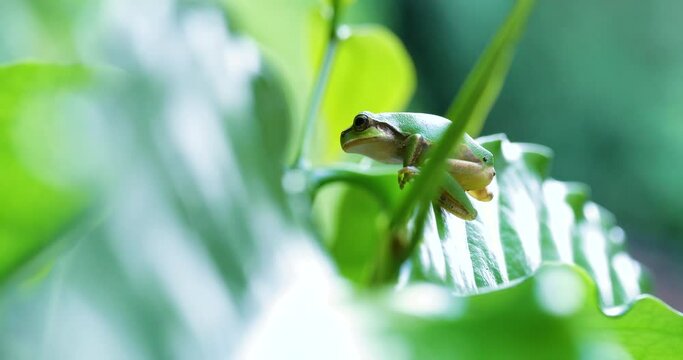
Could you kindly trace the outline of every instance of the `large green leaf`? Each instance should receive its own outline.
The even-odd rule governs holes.
[[[628,303],[643,292],[643,275],[640,265],[625,252],[624,232],[615,225],[613,215],[589,200],[585,187],[578,184],[561,182],[547,177],[551,156],[550,150],[539,145],[511,143],[502,134],[478,140],[495,155],[496,176],[490,186],[495,198],[490,202],[473,201],[479,215],[474,221],[464,221],[436,207],[429,210],[421,242],[409,260],[402,267],[400,276],[402,280],[427,281],[445,286],[456,294],[469,295],[509,286],[522,279],[532,276],[544,262],[557,262],[578,265],[587,271],[598,285],[603,305],[609,307]],[[355,184],[382,183],[386,188],[370,192],[391,200],[390,206],[397,202],[396,168],[384,167],[372,172],[358,168]],[[356,228],[353,214],[364,214],[363,218],[371,222],[382,216],[377,212],[369,215],[365,200],[356,201],[356,208],[342,200],[345,205],[337,214],[337,228]],[[358,247],[357,236],[352,233],[337,232],[332,242],[335,254],[342,253],[341,247]],[[340,175],[328,169],[327,173],[320,171],[313,180],[334,178]],[[344,270],[350,265],[338,257],[339,266]],[[341,177],[340,181],[351,182]]]
[[[477,293],[484,289],[500,287],[533,274],[543,262],[554,261],[578,265],[585,269],[597,283],[604,305],[610,306],[628,303],[641,293],[641,267],[624,251],[624,232],[616,226],[612,215],[588,199],[585,187],[547,178],[551,151],[538,145],[511,143],[502,136],[481,139],[482,144],[494,153],[497,176],[491,186],[495,199],[488,203],[474,202],[480,216],[475,221],[465,222],[437,209],[428,217],[424,240],[412,261],[412,274],[447,285],[458,293],[467,294]]]
[[[124,59],[115,81],[94,83],[87,95],[91,113],[79,114],[78,108],[56,107],[52,113],[60,119],[82,115],[82,123],[97,123],[105,135],[94,147],[75,152],[68,144],[52,147],[55,133],[34,125],[21,133],[33,135],[36,147],[44,146],[70,155],[54,164],[38,162],[37,170],[47,171],[70,162],[80,163],[93,154],[101,155],[102,162],[85,164],[88,173],[104,172],[95,178],[99,190],[97,206],[86,210],[87,214],[100,215],[97,223],[64,247],[55,247],[51,269],[35,281],[27,281],[23,273],[0,283],[0,344],[0,359],[53,358],[171,358],[191,353],[210,358],[230,358],[242,337],[256,301],[252,279],[263,265],[276,262],[270,257],[281,245],[304,239],[310,252],[312,239],[294,226],[287,211],[281,181],[284,154],[291,126],[280,78],[267,66],[252,43],[227,32],[218,8],[203,8],[177,14],[169,23],[154,15],[144,20],[162,35],[141,54],[131,47],[117,50],[114,60]],[[34,199],[32,183],[22,183],[15,201],[27,208],[6,208],[5,195],[18,188],[0,188],[1,206],[8,216],[21,217],[28,230],[43,228],[43,220],[69,230],[74,228],[63,205],[51,192],[42,191]],[[19,73],[6,83],[32,89],[41,84],[40,72],[60,89],[79,73],[61,73],[72,68],[49,64]],[[128,16],[107,20],[125,23],[139,12],[139,2],[116,0]],[[91,134],[87,126],[62,129],[76,139],[86,138]],[[165,60],[143,69],[137,66],[146,55]],[[242,68],[226,69],[222,60],[226,54]],[[66,190],[82,190],[73,178],[65,180]],[[14,239],[8,246],[31,245],[28,237]],[[134,34],[119,34],[126,44],[136,42]],[[57,234],[46,232],[43,243],[53,242]],[[46,91],[46,97],[60,99],[56,91]],[[49,117],[32,118],[49,125]],[[177,36],[180,25],[189,37]],[[196,51],[197,39],[207,52]],[[78,101],[79,97],[72,94],[64,99]],[[62,194],[62,187],[48,183]],[[8,175],[16,176],[14,167]],[[32,69],[33,65],[17,66]]]

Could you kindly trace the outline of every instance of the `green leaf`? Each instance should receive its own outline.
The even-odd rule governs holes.
[[[333,62],[333,66],[322,107],[322,121],[318,121],[318,141],[317,148],[325,149],[323,160],[337,160],[342,152],[339,146],[339,133],[350,125],[351,121],[356,114],[364,110],[376,112],[399,111],[405,107],[415,88],[415,72],[411,59],[399,39],[390,31],[382,26],[372,25],[343,27],[339,30],[341,38]]]
[[[477,220],[465,222],[446,212],[432,212],[429,217],[422,244],[411,260],[412,270],[408,270],[412,275],[445,285],[462,294],[474,294],[486,289],[504,287],[515,281],[531,276],[543,262],[559,262],[578,265],[587,271],[598,285],[603,304],[607,307],[626,304],[642,293],[640,284],[642,272],[640,265],[624,251],[624,232],[616,226],[612,215],[588,199],[585,187],[556,181],[547,177],[551,154],[549,149],[536,145],[512,143],[502,136],[491,136],[479,141],[494,154],[497,175],[490,187],[495,195],[491,202],[473,202],[479,214]]]
[[[380,254],[382,244],[379,240],[385,238],[390,210],[395,207],[400,194],[394,190],[396,185],[395,173],[391,176],[386,176],[387,171],[381,168],[369,169],[359,172],[357,167],[341,168],[342,167],[314,169],[311,175],[311,182],[315,190],[315,199],[313,212],[316,216],[318,227],[324,231],[322,236],[342,275],[358,284],[366,284],[371,281],[375,270],[375,262]],[[373,172],[376,176],[366,176]]]
[[[2,202],[0,209],[0,280],[4,280],[13,271],[51,243],[64,228],[85,207],[86,195],[76,184],[61,183],[54,177],[59,170],[60,153],[68,143],[68,139],[61,137],[59,123],[53,118],[58,105],[56,98],[61,94],[81,88],[88,83],[89,72],[81,66],[67,66],[32,63],[24,63],[0,67],[0,170],[0,198]]]
[[[57,358],[98,357],[74,344],[85,339],[93,351],[104,352],[115,358],[167,358],[175,351],[230,358],[240,341],[233,331],[246,329],[246,318],[253,312],[254,294],[251,280],[260,267],[281,261],[269,256],[284,244],[303,240],[309,252],[313,242],[309,234],[295,227],[287,210],[281,184],[282,158],[290,127],[279,77],[263,65],[258,74],[228,71],[220,60],[228,52],[233,62],[262,64],[256,48],[233,38],[222,25],[220,9],[205,10],[178,14],[178,20],[167,23],[161,18],[150,17],[148,26],[167,34],[178,34],[191,20],[201,28],[202,39],[212,51],[191,53],[192,39],[172,35],[160,37],[153,52],[167,61],[148,67],[139,67],[142,56],[132,48],[123,48],[116,54],[125,66],[113,83],[99,81],[87,88],[92,112],[101,116],[94,119],[84,116],[82,121],[95,120],[105,135],[98,144],[66,160],[81,162],[91,154],[100,154],[106,161],[85,164],[89,174],[104,170],[108,176],[96,176],[99,205],[85,211],[98,216],[103,208],[106,212],[97,224],[67,246],[55,246],[51,272],[27,284],[23,273],[2,283],[0,301],[0,333],[0,358],[39,358],[47,354]],[[70,80],[79,78],[76,67],[42,66],[26,66],[22,72],[1,78],[2,104],[17,104],[30,95],[41,95],[27,113],[49,115],[35,110],[34,105],[50,105],[44,98],[62,99],[61,90],[70,87]],[[32,183],[23,183],[15,202],[23,205],[21,217],[32,230],[43,227],[44,207],[52,211],[46,220],[68,230],[73,224],[65,222],[70,209],[50,192],[42,191],[34,198]],[[18,117],[34,121],[30,129],[46,126],[28,145],[47,146],[55,154],[70,144],[55,145],[49,117]],[[74,187],[81,189],[77,181],[66,181],[64,188],[40,181],[68,199]],[[79,140],[90,134],[87,128],[71,127],[64,130]],[[0,208],[6,212],[5,195],[16,188],[0,187]],[[58,120],[74,114],[70,108],[53,108]],[[31,245],[28,238],[14,239],[8,246]],[[53,163],[39,161],[37,169],[51,172]],[[205,342],[207,330],[223,340]],[[81,93],[64,95],[65,100],[79,100]],[[55,239],[55,233],[46,231],[45,244]],[[120,33],[126,43],[133,43],[134,36]],[[0,156],[5,155],[5,137],[1,138]],[[138,11],[135,2],[120,5]],[[5,164],[0,162],[0,178],[4,179]],[[224,92],[216,87],[217,81],[227,85]],[[23,113],[28,107],[16,105],[17,113]],[[12,207],[6,213],[18,216]],[[267,289],[272,281],[264,278]]]
[[[404,280],[427,281],[442,285],[461,295],[469,295],[509,286],[534,274],[543,263],[554,262],[577,265],[586,270],[598,285],[603,305],[607,308],[629,303],[643,292],[644,275],[640,265],[625,252],[624,234],[610,213],[589,200],[585,185],[564,183],[548,177],[552,152],[540,145],[511,143],[502,134],[479,139],[480,143],[494,154],[497,175],[489,187],[494,194],[494,199],[489,202],[472,201],[480,216],[472,221],[464,221],[438,208],[429,210],[420,243],[410,258],[402,267],[400,278]],[[396,169],[389,167],[369,173],[361,168],[357,168],[357,176],[370,178],[366,182],[384,183],[394,195],[384,195],[396,199],[401,196],[396,183]],[[344,242],[342,246],[357,246],[352,235],[334,240]],[[341,219],[353,216],[347,211],[336,214]],[[413,211],[411,225],[416,220]],[[389,248],[393,247],[391,243],[383,245]]]
[[[517,0],[513,9],[471,71],[447,112],[445,116],[455,122],[465,121],[467,125],[464,131],[473,136],[479,135],[486,119],[501,90],[512,62],[515,49],[526,24],[527,19],[534,5],[534,0]]]
[[[283,78],[284,91],[289,104],[290,118],[295,121],[292,125],[294,137],[289,146],[299,143],[300,128],[304,125],[304,110],[309,100],[316,70],[326,42],[328,5],[318,0],[295,0],[284,2],[276,0],[224,0],[231,27],[248,35],[259,44],[265,58]],[[293,146],[284,155],[292,156]]]
[[[327,233],[323,235],[326,240],[330,255],[339,266],[339,272],[345,277],[354,282],[361,284],[366,283],[371,279],[374,269],[373,263],[378,256],[381,242],[377,241],[383,237],[388,220],[386,211],[382,211],[381,203],[376,200],[372,195],[362,188],[338,184],[334,186],[326,187],[316,198],[314,212],[317,216],[317,223],[323,222]],[[342,217],[337,215],[346,214]],[[360,232],[356,230],[364,229]]]
[[[379,314],[375,320],[381,324],[380,336],[388,348],[392,344],[401,344],[401,349],[413,358],[438,358],[469,359],[474,358],[491,359],[503,357],[507,359],[626,359],[631,358],[676,359],[683,351],[683,316],[652,296],[641,296],[628,308],[622,308],[607,317],[598,310],[595,283],[579,268],[554,264],[542,267],[537,275],[509,288],[484,294],[465,297],[453,296],[443,288],[424,284],[416,284],[375,299],[371,313]]]

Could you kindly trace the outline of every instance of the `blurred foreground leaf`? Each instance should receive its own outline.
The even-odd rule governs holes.
[[[49,148],[49,154],[62,151],[71,156],[32,164],[53,179],[52,164],[58,168],[74,161],[95,177],[98,194],[96,207],[86,209],[85,214],[102,214],[97,224],[54,253],[50,270],[38,281],[26,282],[24,276],[12,277],[0,287],[0,359],[177,358],[198,356],[204,358],[230,358],[244,336],[248,320],[259,308],[259,297],[271,296],[275,282],[268,269],[278,248],[296,243],[314,252],[308,234],[294,226],[287,211],[281,181],[284,155],[291,126],[281,81],[264,60],[253,41],[229,34],[220,8],[196,4],[172,12],[155,5],[140,11],[140,2],[115,0],[102,5],[117,11],[103,12],[102,26],[91,30],[105,32],[112,43],[132,45],[108,48],[106,40],[98,44],[117,66],[116,81],[96,82],[83,98],[64,96],[66,102],[85,103],[91,112],[83,115],[78,107],[43,108],[41,100],[24,107],[14,88],[28,87],[27,94],[62,104],[54,89],[68,88],[68,79],[79,79],[78,73],[42,70],[35,76],[31,65],[0,82],[1,100],[31,114],[3,117],[3,130],[16,128],[4,119],[32,119],[30,130],[40,130],[48,115],[98,124],[104,136],[87,149],[54,142],[62,138],[57,132],[21,131],[34,136],[36,149]],[[38,177],[18,166],[8,170],[27,191],[15,194],[13,186],[1,188],[3,216],[21,220],[18,230],[35,231],[44,244],[57,238],[54,228],[74,229],[68,218],[83,205],[70,191],[81,188],[76,167],[63,168],[65,189],[42,180],[35,186],[24,180]],[[128,26],[140,20],[144,31],[151,29],[159,36],[139,47],[140,36]],[[80,140],[91,136],[87,126],[63,128],[67,139]],[[33,246],[28,237],[1,243],[10,246]],[[0,157],[17,144],[2,137]],[[50,85],[44,93],[33,88],[44,82]],[[6,208],[6,193],[17,197]],[[97,163],[83,160],[97,154]],[[50,159],[37,150],[38,159]]]
[[[294,120],[292,141],[290,145],[297,144],[301,141],[299,137],[305,106],[309,100],[314,77],[318,65],[317,57],[322,54],[325,43],[327,6],[318,0],[295,0],[289,1],[267,0],[223,0],[231,27],[248,35],[257,42],[265,57],[283,78],[284,91],[289,105],[290,117]],[[290,153],[291,149],[287,149],[286,158]],[[309,55],[315,53],[315,58]]]
[[[425,284],[414,284],[380,299],[375,311],[386,310],[377,316],[383,334],[389,333],[388,342],[401,344],[401,352],[405,357],[418,359],[447,357],[454,359],[631,359],[676,359],[683,350],[683,316],[650,295],[640,296],[628,307],[622,307],[616,313],[620,316],[605,316],[599,309],[595,285],[585,272],[576,267],[553,264],[541,267],[536,275],[512,287],[478,295],[463,297],[455,296],[442,287]]]
[[[60,131],[60,125],[53,117],[60,111],[57,99],[71,91],[81,89],[88,83],[89,72],[81,66],[68,66],[32,63],[0,66],[0,282],[15,269],[57,238],[66,227],[86,204],[86,193],[75,184],[61,182],[54,176],[59,169],[60,153],[69,140]]]

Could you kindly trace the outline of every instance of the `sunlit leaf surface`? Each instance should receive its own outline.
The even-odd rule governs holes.
[[[560,182],[547,177],[551,154],[549,150],[537,145],[512,143],[503,137],[480,138],[481,143],[494,153],[497,174],[493,184],[494,200],[488,203],[473,201],[480,215],[475,221],[465,222],[443,211],[433,212],[429,218],[425,240],[412,262],[414,271],[429,279],[446,284],[457,293],[466,294],[477,293],[483,289],[499,287],[532,274],[543,262],[554,261],[578,265],[585,269],[597,283],[603,304],[607,306],[626,304],[640,294],[641,267],[624,251],[624,232],[617,227],[611,214],[589,200],[585,187]]]

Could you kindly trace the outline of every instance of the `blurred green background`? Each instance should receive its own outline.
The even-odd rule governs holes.
[[[483,134],[506,133],[512,141],[538,143],[550,147],[555,153],[552,175],[560,180],[584,182],[590,186],[594,200],[612,211],[627,234],[633,254],[653,271],[657,294],[679,308],[683,307],[683,283],[676,278],[683,270],[683,188],[677,186],[683,178],[683,85],[683,34],[679,25],[683,3],[674,0],[634,1],[539,1],[520,45],[506,84],[486,123]],[[454,94],[508,10],[497,1],[434,0],[414,1],[368,0],[358,2],[349,15],[351,21],[383,21],[401,37],[413,58],[418,74],[418,93],[409,108],[413,111],[441,114],[445,112]]]
[[[493,357],[500,348],[516,357],[618,358],[638,357],[655,350],[660,354],[676,350],[681,317],[654,298],[645,298],[624,316],[613,318],[602,315],[593,280],[581,270],[550,267],[517,286],[470,297],[453,297],[448,288],[422,284],[403,292],[357,292],[338,272],[321,233],[310,224],[310,199],[294,190],[302,187],[300,177],[283,177],[285,164],[296,146],[325,38],[325,0],[147,0],[0,0],[0,255],[0,334],[0,358],[223,358],[233,355],[255,358],[302,353],[353,359],[363,352],[392,349],[404,357],[452,354]],[[511,141],[540,143],[554,150],[553,178],[589,184],[594,201],[613,212],[627,234],[629,250],[654,272],[655,294],[677,309],[682,309],[683,224],[677,218],[683,207],[681,144],[683,105],[683,41],[677,20],[683,5],[674,1],[540,1],[533,13],[504,88],[482,134],[506,133]],[[475,61],[511,7],[513,1],[356,0],[343,17],[344,24],[385,23],[398,37],[379,27],[353,28],[358,36],[346,44],[344,77],[380,68],[378,87],[336,88],[334,76],[321,114],[347,122],[366,97],[394,111],[409,101],[408,110],[443,114]],[[339,230],[362,241],[347,248],[363,253],[388,219],[376,217],[378,203],[350,215],[363,201],[353,200],[323,208],[333,214],[336,206],[351,220],[371,225],[357,236],[353,227]],[[335,127],[333,143],[321,136],[320,161],[340,158]],[[383,51],[402,53],[401,41],[415,66],[383,59]],[[336,127],[339,123],[319,121],[316,126]],[[357,98],[333,96],[350,90]],[[378,38],[385,49],[369,47]]]

